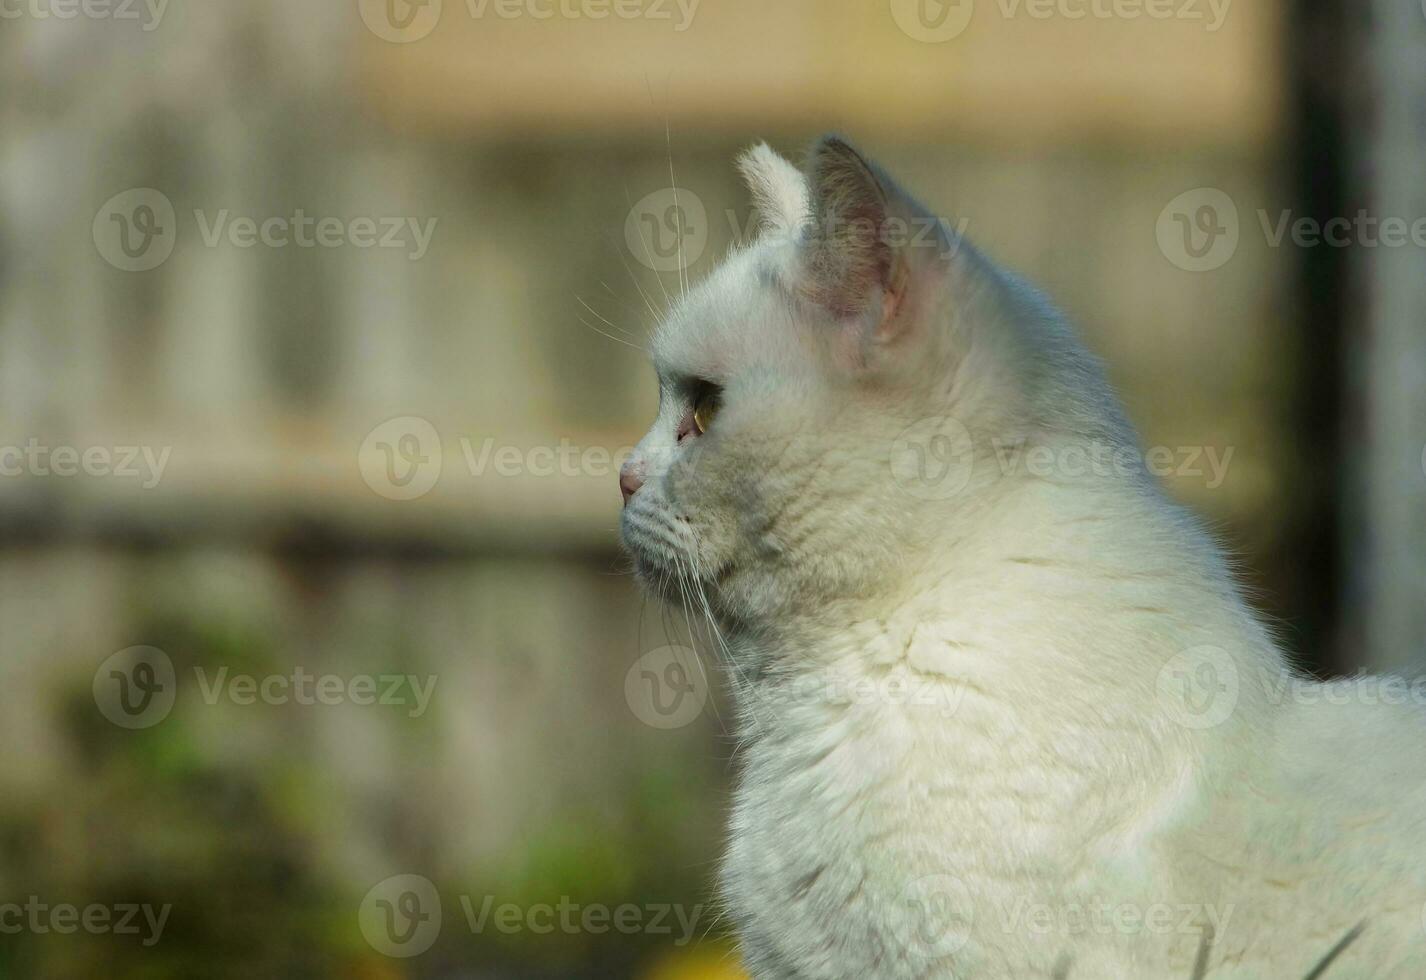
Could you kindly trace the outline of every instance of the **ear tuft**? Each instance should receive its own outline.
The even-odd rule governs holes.
[[[809,196],[805,177],[795,166],[775,151],[765,142],[760,142],[739,155],[737,162],[738,169],[747,183],[764,229],[790,236],[792,232],[803,224],[809,216]]]
[[[889,204],[887,184],[875,168],[841,137],[830,135],[819,138],[810,151],[807,168],[813,222],[810,239],[806,242],[805,285],[813,299],[841,317],[865,313],[875,301],[886,296],[897,283],[896,254],[888,239]]]

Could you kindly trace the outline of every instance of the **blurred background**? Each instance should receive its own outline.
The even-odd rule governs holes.
[[[704,680],[682,612],[641,600],[618,552],[616,464],[651,419],[657,393],[639,346],[679,281],[678,252],[696,280],[751,226],[732,156],[757,138],[795,156],[821,131],[842,130],[989,251],[1047,287],[1105,358],[1147,445],[1164,448],[1169,491],[1201,512],[1239,559],[1254,601],[1309,670],[1412,669],[1426,648],[1426,11],[1417,0],[778,0],[0,0],[0,977],[736,978],[711,894],[732,755],[722,694]]]

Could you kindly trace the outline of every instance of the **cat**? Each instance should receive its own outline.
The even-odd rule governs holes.
[[[1357,678],[1328,684],[1301,678],[1242,596],[1217,545],[1145,472],[1136,437],[1098,362],[1047,300],[922,206],[842,137],[815,142],[802,171],[762,143],[738,159],[761,220],[757,240],[739,247],[674,305],[651,338],[661,397],[655,422],[621,469],[622,539],[646,588],[708,615],[737,710],[737,776],[720,887],[748,971],[756,979],[1426,977],[1426,713],[1402,682]]]

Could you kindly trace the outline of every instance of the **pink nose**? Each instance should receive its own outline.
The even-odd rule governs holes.
[[[620,470],[619,484],[625,505],[629,500],[642,486],[644,481],[631,467],[625,467]]]

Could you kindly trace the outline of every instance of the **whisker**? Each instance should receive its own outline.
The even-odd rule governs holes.
[[[607,282],[602,279],[598,280],[600,284],[612,298],[622,306],[637,316],[644,325],[646,330],[651,326],[645,319],[642,311],[618,295]]]
[[[612,329],[626,336],[629,336],[628,331],[615,324],[606,317],[594,310],[590,304],[581,297],[576,295],[576,301],[580,303],[586,310]]]
[[[665,135],[671,187],[673,191],[675,211],[679,225],[678,234],[679,281],[682,297],[687,298],[689,287],[687,273],[687,266],[683,244],[684,237],[683,214],[680,202],[671,149],[671,130],[666,110],[665,115]]]
[[[576,295],[576,300],[590,313],[612,329],[628,336],[627,332],[597,312],[584,300]],[[631,340],[615,337],[594,327],[581,317],[581,322],[602,335],[647,354],[649,353],[643,346]]]
[[[685,622],[689,632],[690,641],[692,645],[695,641],[689,605],[688,593],[685,588],[685,577],[682,560],[675,554],[675,566],[678,571],[678,582],[680,594],[680,600],[684,610]],[[711,682],[701,658],[695,657],[705,685],[711,695]],[[713,707],[714,714],[719,724],[726,732],[727,728],[714,702]],[[691,583],[694,579],[690,572],[687,580]]]
[[[582,324],[594,332],[610,340],[646,354],[648,353],[643,347],[630,341],[617,337],[602,330],[590,323],[581,316],[576,316]]]
[[[1353,928],[1336,944],[1307,976],[1304,980],[1319,980],[1326,973],[1328,968],[1362,933],[1366,926],[1366,919]]]
[[[658,266],[653,262],[652,254],[641,227],[639,231],[639,240],[644,252],[649,268],[656,270]],[[656,281],[665,300],[666,307],[671,307],[673,302],[663,284],[661,276],[656,273]],[[633,203],[627,187],[625,185],[625,195],[631,211],[633,207]]]
[[[660,321],[663,317],[656,308],[648,295],[639,282],[623,253],[619,250],[618,256],[636,290],[648,308],[656,323]]]

